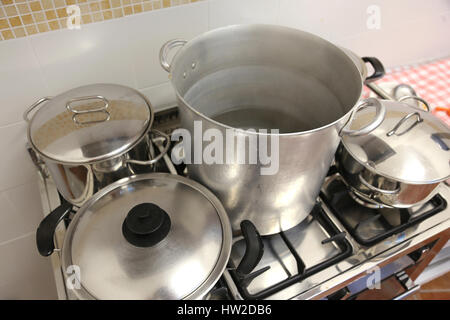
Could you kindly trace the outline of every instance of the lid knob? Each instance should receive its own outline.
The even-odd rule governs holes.
[[[141,204],[134,206],[129,212],[122,225],[122,232],[126,240],[131,244],[140,247],[147,247],[154,246],[166,237],[171,227],[171,222],[170,218],[166,212],[158,206],[152,203],[141,203]]]

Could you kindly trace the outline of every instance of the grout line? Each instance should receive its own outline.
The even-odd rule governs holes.
[[[39,71],[38,71],[42,81],[47,91],[47,94],[44,95],[48,96],[50,93],[50,86],[45,77],[45,72],[44,74],[43,66],[40,60],[35,47],[34,46],[31,40],[27,36],[27,41],[29,46],[30,46],[34,57],[38,66]],[[34,102],[29,102],[32,103]]]
[[[210,0],[206,0],[207,2],[207,31],[211,30],[210,27],[211,29],[210,16],[210,8],[211,2]]]
[[[3,125],[0,126],[0,129],[5,129],[11,127],[16,126],[20,124],[25,124],[27,123],[23,120],[21,120],[19,121],[10,123]]]
[[[35,234],[35,231],[31,231],[33,232],[30,232],[26,234],[10,239],[0,243],[0,247],[4,245],[10,244],[11,243],[17,240],[19,240],[30,236],[31,235]]]

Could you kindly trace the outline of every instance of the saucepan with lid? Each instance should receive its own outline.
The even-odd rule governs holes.
[[[220,277],[227,263],[231,248],[231,226],[222,205],[212,193],[199,184],[184,177],[161,173],[148,173],[122,179],[102,189],[92,197],[79,209],[69,225],[62,249],[62,266],[71,284],[70,295],[79,299],[192,299],[203,297]],[[42,253],[53,247],[53,234],[56,224],[47,219],[42,222],[38,230],[38,248]]]
[[[336,155],[336,164],[341,175],[349,186],[353,194],[369,206],[407,208],[425,202],[435,194],[438,184],[450,177],[450,129],[440,120],[427,111],[414,107],[404,102],[397,101],[379,100],[385,106],[386,112],[384,120],[378,127],[366,136],[343,136],[341,144]],[[370,120],[370,110],[361,110],[353,119],[352,126],[358,126]]]
[[[150,171],[152,165],[162,157],[163,152],[156,157],[151,156],[152,145],[150,135],[164,137],[166,152],[170,141],[168,136],[151,128],[154,116],[154,111],[149,101],[134,89],[114,84],[94,84],[76,88],[51,98],[40,99],[25,112],[24,118],[28,123],[28,140],[35,151],[44,162],[60,193],[71,204],[81,207],[96,191],[117,180],[134,174],[137,168]]]
[[[79,209],[69,224],[61,250],[62,256],[62,266],[68,287],[70,298],[85,299],[203,299],[209,296],[215,283],[219,280],[227,264],[231,250],[232,240],[231,225],[222,203],[206,188],[197,182],[181,176],[164,173],[147,173],[124,178],[100,190]],[[58,224],[66,215],[59,215],[54,211],[42,221],[37,231],[37,246],[41,254],[48,255],[54,251],[53,235]],[[261,244],[258,232],[251,222],[247,221],[241,227],[248,247],[253,247]],[[247,252],[238,267],[239,270],[252,269],[259,261],[260,257],[254,257]]]

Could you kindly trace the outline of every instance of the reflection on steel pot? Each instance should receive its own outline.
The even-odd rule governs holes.
[[[122,179],[100,190],[79,209],[69,225],[62,248],[62,267],[64,271],[77,270],[78,274],[66,274],[66,278],[76,282],[68,295],[81,299],[201,299],[208,293],[221,276],[226,266],[230,254],[232,237],[230,223],[225,211],[219,200],[203,186],[196,182],[180,176],[163,173],[148,173]],[[53,246],[53,235],[57,224],[66,214],[64,208],[58,212],[54,211],[42,221],[37,231],[37,245],[40,253],[46,255],[51,254]]]
[[[226,137],[227,129],[247,143],[256,137],[276,134],[250,133],[240,129],[279,129],[279,153],[278,172],[273,175],[261,175],[262,164],[242,164],[235,158],[228,164],[188,164],[189,175],[211,189],[223,203],[231,219],[233,230],[238,232],[240,222],[245,219],[251,220],[262,234],[267,235],[291,228],[300,222],[310,213],[340,141],[340,134],[353,135],[365,134],[377,127],[384,117],[384,107],[373,99],[358,104],[362,90],[362,78],[354,63],[341,49],[314,35],[285,27],[264,25],[228,26],[208,32],[188,42],[181,40],[168,41],[160,50],[161,66],[170,73],[170,78],[176,92],[180,111],[182,126],[194,134],[194,121],[200,121],[204,132],[210,128]],[[343,129],[355,111],[368,106],[376,107],[376,117],[363,128],[353,131]],[[170,63],[168,59],[169,51],[176,47],[181,47]],[[203,141],[203,150],[211,142]],[[235,145],[234,154],[239,152]]]
[[[444,123],[426,111],[411,106],[402,102],[380,100],[386,108],[386,117],[379,127],[364,137],[343,137],[342,144],[337,153],[336,160],[339,171],[356,196],[370,205],[391,207],[406,208],[426,201],[433,196],[439,183],[450,177],[450,130]],[[355,118],[352,125],[356,126],[368,120],[369,115],[367,111],[361,111]]]
[[[127,87],[111,84],[94,84],[73,89],[55,97],[41,99],[31,106],[24,114],[25,120],[29,122],[28,129],[28,139],[32,147],[44,161],[59,191],[66,200],[74,205],[80,206],[98,190],[119,179],[134,174],[136,165],[145,165],[149,171],[150,166],[161,158],[162,154],[155,158],[150,158],[149,151],[152,146],[148,133],[153,121],[154,113],[150,104],[145,97],[135,90]],[[166,151],[169,146],[169,138],[161,132],[154,130],[154,134],[162,136],[166,139]],[[31,119],[27,116],[35,109],[37,109]]]

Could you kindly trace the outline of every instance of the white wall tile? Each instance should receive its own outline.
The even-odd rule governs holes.
[[[427,30],[428,26],[423,24],[423,19],[427,19],[431,16],[435,16],[438,14],[444,13],[450,10],[450,0],[394,0],[396,1],[388,0],[377,0],[379,1],[363,0],[365,1],[379,3],[381,10],[382,24],[382,28],[388,28],[396,26],[405,22],[413,21],[414,20],[418,22],[410,31],[413,32],[420,29]],[[346,0],[339,0],[344,1]]]
[[[155,110],[159,110],[176,105],[176,96],[173,88],[171,82],[167,82],[156,86],[140,89],[138,90],[142,93],[148,98]]]
[[[450,11],[425,18],[420,21],[421,25],[428,27],[424,28],[417,28],[417,21],[411,21],[399,24],[396,27],[363,33],[356,36],[336,41],[338,44],[348,48],[362,56],[375,56],[379,58],[386,67],[390,67],[414,63],[430,59],[446,56],[450,55],[450,43],[448,40],[448,30],[450,30]]]
[[[50,259],[43,257],[38,254],[35,242],[35,234],[33,233],[21,238],[0,245],[0,299],[57,299],[56,288],[54,278],[52,272]]]
[[[0,191],[24,184],[28,182],[35,181],[36,177],[36,170],[26,150],[26,122],[21,122],[16,124],[4,127],[0,127],[0,150],[2,150],[0,165]]]
[[[159,63],[159,51],[162,45],[169,40],[179,38],[188,40],[206,31],[208,18],[207,12],[208,2],[200,2],[200,3],[187,6],[179,6],[148,12],[141,14],[128,17],[126,22],[132,55],[131,59],[134,65],[137,81],[137,88],[145,88],[166,82],[168,78],[167,72],[163,70]]]
[[[22,120],[22,115],[25,109],[35,101],[40,98],[48,94],[48,90],[45,85],[39,69],[39,66],[29,42],[26,38],[12,40],[0,42],[0,73],[1,77],[0,84],[0,126],[18,122]]]
[[[362,33],[371,31],[367,24],[368,20],[374,14],[370,11],[368,11],[369,7],[375,6],[379,9],[380,29],[386,31],[414,20],[421,20],[427,18],[431,15],[435,15],[450,10],[450,1],[446,0],[431,0],[427,1],[419,0],[333,0],[322,1],[303,0],[281,0],[281,8],[286,9],[285,3],[296,4],[293,6],[287,6],[287,12],[297,20],[303,20],[307,16],[315,17],[320,16],[323,18],[322,25],[328,29],[325,31],[331,34],[333,39],[341,39]],[[418,23],[410,32],[414,32],[418,29],[428,29],[422,23]],[[315,22],[306,25],[313,31],[321,26]]]
[[[35,51],[42,68],[45,80],[53,96],[69,89],[92,83],[116,83],[134,87],[135,79],[131,62],[128,38],[129,33],[123,19],[114,19],[105,22],[83,25],[80,30],[71,30],[67,29],[42,34],[30,37],[30,41]]]
[[[209,6],[209,30],[228,25],[241,24],[261,23],[268,24],[278,24],[279,0],[244,0],[246,1],[238,0],[211,0]]]
[[[280,25],[298,29],[315,34],[330,41],[334,40],[334,36],[331,17],[335,14],[328,8],[331,3],[327,1],[307,0],[280,0],[279,18],[278,20]]]
[[[4,242],[11,239],[16,238],[28,233],[35,231],[40,222],[44,217],[42,212],[41,201],[37,184],[35,181],[31,183],[27,184],[0,192],[0,208],[2,208],[0,212],[0,243]]]

